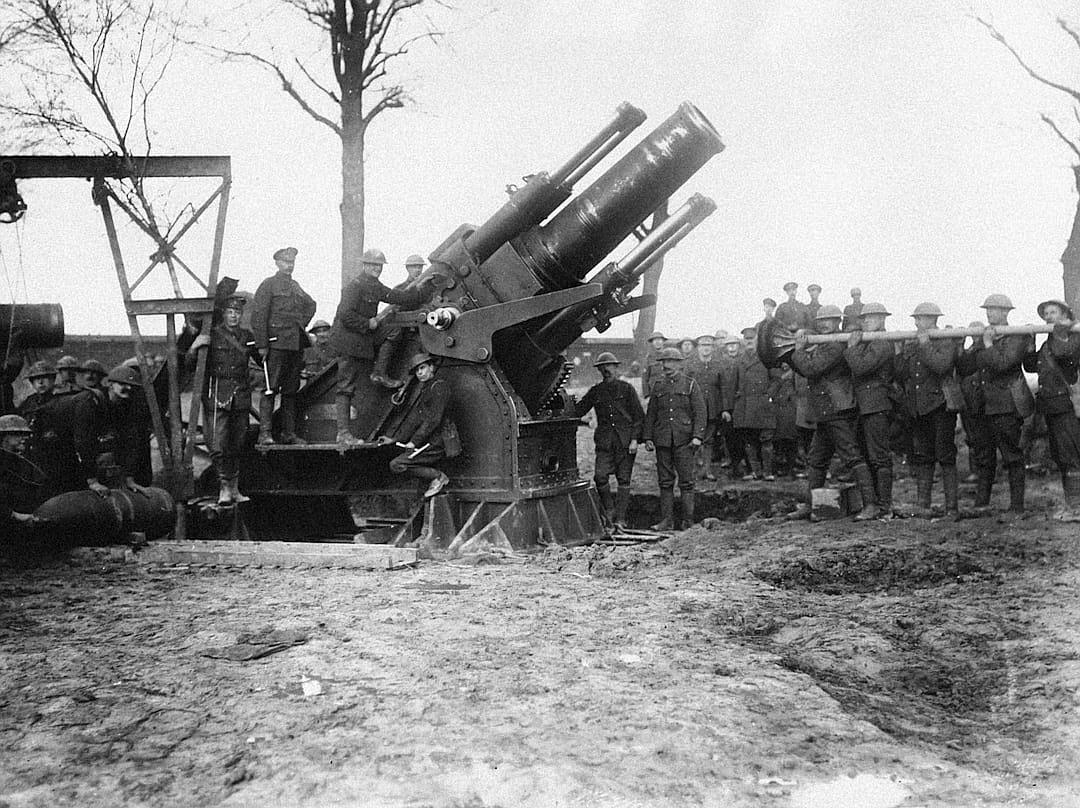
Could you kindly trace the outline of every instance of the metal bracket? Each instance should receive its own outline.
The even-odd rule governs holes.
[[[421,340],[426,351],[434,355],[473,362],[488,362],[492,356],[492,337],[498,331],[571,306],[600,299],[604,288],[599,284],[585,284],[577,287],[462,312],[450,327],[442,331],[438,331],[425,324],[420,327]]]

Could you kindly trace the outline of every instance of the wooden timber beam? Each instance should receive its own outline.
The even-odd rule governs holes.
[[[231,158],[226,156],[156,156],[133,158],[131,162],[134,171],[128,170],[122,159],[116,156],[91,156],[69,155],[14,156],[0,156],[0,163],[9,162],[13,165],[15,179],[58,178],[127,178],[133,175],[144,178],[207,177],[231,178]]]

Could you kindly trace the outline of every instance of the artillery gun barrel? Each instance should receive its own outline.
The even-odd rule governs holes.
[[[64,345],[64,319],[61,304],[0,304],[0,348],[7,350],[12,335],[18,335],[17,347],[55,348]]]

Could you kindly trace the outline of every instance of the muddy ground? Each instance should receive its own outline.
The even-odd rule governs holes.
[[[992,517],[955,521],[793,523],[741,515],[713,531],[697,528],[655,545],[561,549],[484,564],[423,562],[418,568],[379,573],[333,570],[157,567],[87,551],[37,568],[0,567],[0,806],[224,805],[233,806],[858,806],[1080,805],[1080,535],[1080,526],[1050,520],[1052,483],[1032,480],[1032,514],[1013,525]],[[241,635],[273,628],[285,633],[255,638],[282,650],[247,662],[228,658]],[[741,483],[726,496],[732,503],[759,486]]]

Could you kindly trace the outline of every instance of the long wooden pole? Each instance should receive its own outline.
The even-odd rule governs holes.
[[[924,333],[932,339],[960,339],[968,337],[981,337],[989,329],[994,335],[1031,335],[1054,332],[1054,326],[1047,324],[1030,324],[1024,325],[987,326],[983,328],[974,328],[930,329],[924,332],[914,330],[892,331],[845,331],[826,334],[807,334],[807,343],[812,344],[847,342],[853,333],[861,333],[861,341],[887,341],[894,342],[916,339],[920,333]],[[1080,333],[1080,323],[1073,323],[1070,328],[1071,333]],[[794,341],[794,333],[788,338],[781,339]]]

